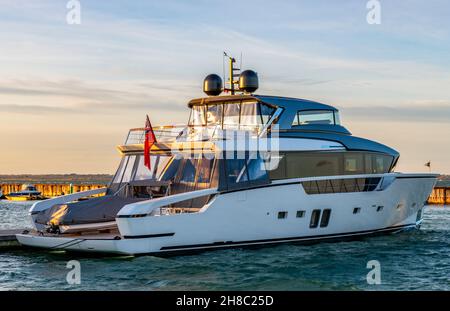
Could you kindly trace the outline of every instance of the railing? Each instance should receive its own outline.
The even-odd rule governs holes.
[[[161,126],[153,127],[156,138],[158,142],[169,142],[174,140],[178,137],[182,135],[186,130],[186,125],[171,125],[169,126]],[[135,128],[130,130],[125,141],[125,145],[136,144],[140,144],[144,143],[145,139],[145,128]]]
[[[159,142],[172,142],[179,138],[183,137],[191,141],[204,141],[212,139],[219,139],[234,138],[234,133],[241,132],[249,132],[256,136],[260,135],[263,130],[263,126],[255,125],[257,126],[246,126],[242,125],[235,128],[231,126],[227,128],[222,129],[221,126],[196,126],[175,125],[171,126],[161,126],[153,127],[156,139]],[[125,141],[124,145],[139,144],[143,144],[145,140],[145,128],[135,128],[130,130]]]

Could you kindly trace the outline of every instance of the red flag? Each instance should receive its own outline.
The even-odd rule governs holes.
[[[156,143],[156,138],[150,121],[148,115],[146,116],[145,131],[144,152],[144,165],[150,170],[151,170],[150,151],[150,150],[154,143]]]

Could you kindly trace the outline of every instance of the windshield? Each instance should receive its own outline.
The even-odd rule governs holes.
[[[203,105],[196,105],[192,107],[189,123],[190,126],[214,127],[218,127],[222,129],[245,130],[253,131],[257,132],[267,124],[275,111],[275,108],[256,101],[245,102],[232,102]]]
[[[168,155],[150,155],[151,166],[149,170],[144,164],[144,155],[134,155],[124,156],[121,161],[118,169],[109,187],[110,193],[114,193],[120,189],[123,186],[127,184],[143,184],[153,181],[166,181],[172,179],[176,171],[176,167],[179,161]]]

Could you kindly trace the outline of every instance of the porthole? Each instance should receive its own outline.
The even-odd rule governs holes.
[[[286,211],[281,211],[279,212],[278,213],[278,219],[283,219],[287,218],[288,212]]]
[[[305,212],[304,210],[300,210],[296,212],[296,218],[303,218],[305,216]]]

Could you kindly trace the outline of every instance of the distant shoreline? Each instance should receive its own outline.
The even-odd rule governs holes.
[[[110,182],[114,175],[106,174],[28,174],[8,175],[4,174],[0,176],[0,184],[5,183],[75,183],[79,184],[90,183],[106,184]]]

